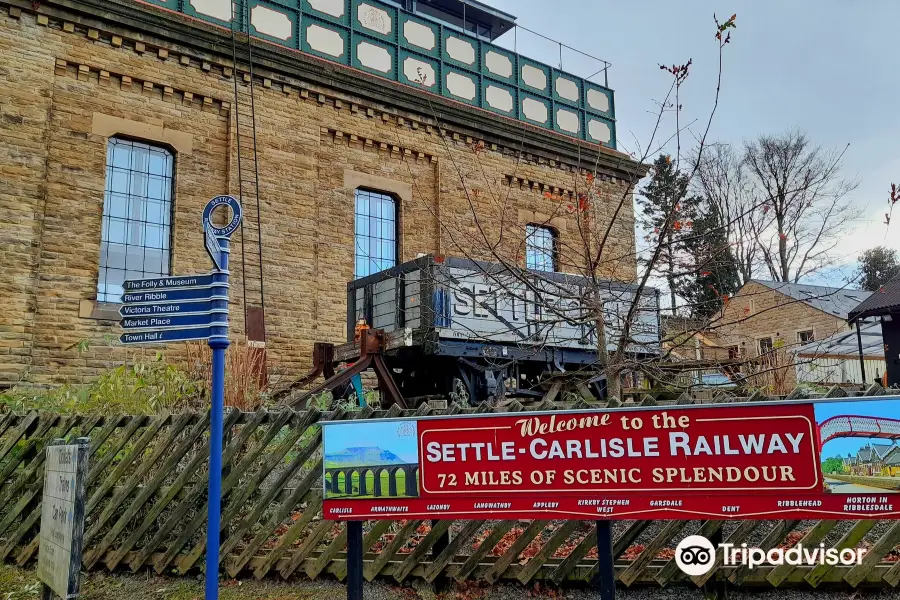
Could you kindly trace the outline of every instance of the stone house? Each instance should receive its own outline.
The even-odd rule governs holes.
[[[599,191],[598,228],[606,228],[616,207],[646,170],[616,148],[612,90],[496,46],[491,40],[515,24],[515,18],[482,4],[452,0],[435,0],[418,13],[413,2],[352,1],[172,0],[0,0],[0,367],[0,385],[82,382],[143,349],[127,349],[118,344],[118,301],[124,279],[206,272],[210,267],[200,232],[200,212],[208,199],[226,192],[243,198],[245,224],[232,245],[232,335],[264,349],[271,369],[295,377],[309,369],[314,341],[345,342],[346,283],[355,277],[426,253],[451,254],[467,251],[476,219],[493,232],[505,222],[515,259],[526,264],[535,252],[561,271],[571,257],[557,256],[559,248],[579,240],[574,217],[564,209],[575,203],[588,178]],[[604,277],[634,278],[634,217],[630,197],[613,226],[608,253],[620,258],[602,267]],[[500,219],[486,191],[491,189],[507,199]],[[250,30],[253,44],[233,32]]]
[[[744,371],[756,369],[779,373],[785,381],[779,381],[781,388],[792,389],[797,383],[794,353],[801,347],[809,348],[814,341],[826,339],[847,328],[847,317],[849,312],[870,293],[851,289],[757,280],[752,280],[744,285],[727,303],[722,312],[710,325],[720,335],[720,344],[728,349],[729,358],[746,360]]]
[[[855,458],[851,474],[866,476],[900,476],[900,446],[893,444],[868,444],[860,448]]]
[[[873,452],[871,445],[867,445],[860,448],[857,453],[855,464],[855,468],[852,474],[856,475],[869,476],[873,474],[872,464]]]
[[[856,464],[856,457],[850,454],[848,456],[842,459],[842,473],[847,474],[851,474]]]
[[[885,457],[883,470],[882,474],[885,476],[896,477],[900,477],[900,446],[894,446],[890,453]]]
[[[689,387],[721,384],[726,381],[730,363],[735,362],[729,358],[729,349],[722,345],[719,332],[714,329],[707,328],[705,323],[690,319],[664,314],[661,318],[663,337],[663,351],[666,358],[668,380],[678,386]]]
[[[728,359],[728,349],[722,345],[719,332],[713,329],[707,328],[705,323],[690,319],[668,315],[662,315],[661,320],[665,350],[671,355],[673,361],[723,361]]]

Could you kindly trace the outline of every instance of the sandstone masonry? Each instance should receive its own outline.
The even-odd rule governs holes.
[[[210,268],[199,231],[199,215],[208,198],[227,192],[237,195],[236,139],[233,125],[234,77],[245,87],[250,75],[228,58],[224,32],[134,3],[134,10],[156,25],[136,26],[137,20],[114,21],[86,4],[0,0],[0,386],[24,382],[43,384],[86,381],[130,355],[154,350],[120,347],[115,307],[96,302],[107,145],[113,135],[163,144],[175,152],[175,171],[171,273],[201,272]],[[504,217],[521,238],[526,223],[539,219],[554,223],[562,244],[578,245],[575,219],[558,208],[576,200],[588,169],[601,179],[601,203],[608,219],[641,170],[627,156],[553,134],[503,122],[483,127],[485,111],[451,106],[445,99],[426,103],[399,84],[379,81],[293,52],[292,64],[305,65],[314,77],[278,62],[284,51],[273,51],[254,66],[261,207],[247,206],[248,227],[261,226],[268,358],[275,371],[295,376],[309,369],[313,341],[345,341],[346,282],[353,278],[354,191],[361,186],[387,191],[400,199],[400,258],[408,261],[420,253],[455,254],[474,228],[471,205],[494,231]],[[248,289],[248,303],[259,303],[255,237],[246,240],[246,260],[232,260],[232,329],[236,337],[245,335],[242,288]],[[604,274],[625,279],[634,278],[634,220],[630,198],[613,230]],[[390,98],[409,96],[409,102],[389,101],[371,90],[391,87]],[[357,76],[360,85],[322,85]],[[236,236],[232,257],[241,257],[243,239]],[[195,27],[198,39],[175,34]]]

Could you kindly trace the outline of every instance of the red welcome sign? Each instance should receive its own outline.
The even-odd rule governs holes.
[[[848,455],[867,456],[866,447],[885,454],[900,436],[900,423],[887,415],[900,415],[900,400],[886,401],[798,402],[483,415],[329,423],[324,429],[325,518],[339,519],[422,518],[635,518],[730,518],[877,516],[882,518],[900,515],[900,501],[895,508],[893,498],[900,485],[900,468],[894,477],[886,459],[852,467]]]
[[[619,492],[656,492],[817,491],[822,488],[812,404],[800,407],[778,406],[763,412],[749,406],[649,412],[592,413],[445,419],[418,422],[421,474],[420,497],[464,495],[548,494],[561,495]]]

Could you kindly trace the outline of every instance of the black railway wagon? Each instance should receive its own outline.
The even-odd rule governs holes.
[[[501,399],[505,396],[542,396],[542,382],[555,374],[585,373],[584,381],[597,397],[603,397],[605,386],[600,370],[596,325],[597,306],[602,306],[608,350],[617,348],[625,320],[635,296],[636,286],[613,281],[590,282],[581,276],[558,273],[525,271],[473,260],[429,255],[348,283],[347,336],[351,342],[361,321],[373,329],[382,329],[403,343],[387,352],[386,361],[404,397],[445,396],[474,403]],[[638,358],[660,354],[659,291],[645,287],[632,320],[627,351]]]

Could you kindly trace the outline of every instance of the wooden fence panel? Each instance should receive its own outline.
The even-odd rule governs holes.
[[[188,419],[183,422],[185,428],[191,420],[195,420],[195,425],[161,465],[156,476],[144,485],[137,494],[131,504],[108,531],[101,541],[92,547],[90,552],[85,554],[83,562],[87,568],[91,568],[110,548],[133,518],[156,493],[165,480],[176,467],[207,428],[206,423],[208,416],[204,415],[189,415]],[[123,502],[126,497],[133,495],[141,481],[132,479],[127,483],[120,497]],[[103,512],[107,519],[111,518],[113,510],[108,505]],[[170,436],[165,439],[163,448],[167,448],[174,440],[174,436]],[[173,431],[181,431],[184,427],[172,427]],[[95,532],[100,529],[102,524],[98,523],[95,527]],[[113,568],[118,560],[112,561]],[[111,565],[109,560],[106,565]]]
[[[36,558],[45,444],[56,437],[92,437],[85,567],[115,569],[126,563],[134,571],[151,566],[160,572],[175,568],[183,572],[198,570],[204,552],[208,471],[208,412],[172,415],[66,416],[35,412],[0,415],[0,555],[24,565]],[[551,388],[547,398],[528,409],[516,401],[501,409],[486,405],[435,410],[425,406],[416,411],[337,408],[333,410],[228,412],[225,420],[226,440],[221,553],[225,572],[233,577],[252,572],[258,579],[271,575],[346,578],[346,528],[322,518],[322,421],[342,419],[373,419],[431,414],[462,414],[566,409],[558,406],[560,390]],[[597,571],[593,522],[515,521],[411,521],[366,523],[364,577],[388,577],[399,582],[418,577],[430,583],[442,577],[491,583],[506,580],[528,583],[543,580],[555,585],[592,579]],[[732,528],[727,540],[736,545],[746,542],[767,550],[799,541],[814,546],[836,531],[844,532],[834,546],[852,549],[864,544],[871,550],[860,566],[773,567],[754,571],[724,564],[721,551],[713,570],[705,576],[684,578],[670,554],[679,534],[687,530],[710,536],[722,530],[723,522],[632,522],[623,523],[613,545],[619,580],[626,585],[703,585],[716,578],[740,586],[799,587],[879,585],[887,588],[900,585],[900,523],[880,530],[875,521],[854,521],[845,532],[839,521],[745,521]],[[768,398],[758,393],[744,399],[718,394],[711,402],[762,401]],[[668,404],[645,394],[639,405]],[[873,385],[864,395],[884,394],[882,388]],[[845,397],[847,392],[834,388],[827,397]],[[589,406],[581,398],[570,409]],[[677,403],[695,403],[685,395]],[[614,407],[622,404],[614,398],[606,405]]]

